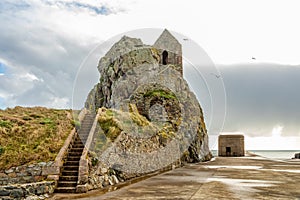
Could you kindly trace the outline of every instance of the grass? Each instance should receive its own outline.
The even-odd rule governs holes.
[[[99,121],[100,126],[104,132],[107,137],[110,138],[111,141],[114,141],[121,132],[121,130],[118,125],[116,120],[114,117],[114,111],[109,109],[103,111],[99,117],[98,121]],[[116,112],[115,114],[117,114]]]
[[[55,159],[56,156],[74,125],[71,110],[64,110],[50,109],[39,107],[30,108],[18,107],[12,108],[14,109],[9,108],[5,110],[0,110],[0,170],[7,169],[14,166],[19,166],[25,164],[29,164],[39,162],[47,162]]]
[[[163,90],[150,90],[152,91],[148,91],[147,94],[146,92],[144,96],[147,97],[162,97],[166,99],[176,99],[176,96],[173,94],[169,92],[167,92]]]
[[[132,127],[134,124],[142,129],[144,129],[144,127],[148,127],[152,128],[150,123],[144,116],[140,115],[136,107],[137,106],[133,104],[129,104],[129,112],[123,112],[118,110],[108,109],[103,108],[98,120],[100,126],[104,132],[104,133],[112,142],[118,137],[120,133],[124,130],[130,131]],[[142,130],[141,133],[143,132]]]
[[[129,106],[130,116],[133,122],[135,123],[139,126],[146,126],[150,125],[150,123],[147,119],[147,118],[139,114],[138,110],[135,104],[129,104]]]
[[[147,120],[147,118],[139,114],[139,113],[135,104],[129,104],[129,112],[125,112],[117,110],[102,108],[98,121],[100,126],[104,133],[103,137],[107,137],[112,143],[119,135],[123,130],[131,135],[142,134],[146,136],[158,135],[160,138],[164,139],[165,143],[176,135],[174,129],[170,123],[166,123],[161,127]],[[107,140],[100,139],[99,145],[99,149],[104,146]]]

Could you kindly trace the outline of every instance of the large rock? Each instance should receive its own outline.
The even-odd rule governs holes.
[[[124,36],[119,42],[114,45],[111,49],[100,61],[98,66],[101,76],[99,83],[92,89],[86,100],[85,107],[96,112],[99,108],[104,107],[101,111],[99,122],[100,131],[106,136],[105,145],[99,145],[103,148],[97,152],[100,158],[109,166],[121,171],[125,171],[138,174],[158,170],[178,161],[185,162],[194,162],[205,161],[211,159],[211,154],[208,147],[208,138],[203,116],[202,110],[193,92],[191,92],[178,67],[170,63],[162,65],[161,60],[160,50],[153,47],[144,45],[140,40]]]

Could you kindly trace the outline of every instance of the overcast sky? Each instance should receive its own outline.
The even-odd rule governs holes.
[[[300,83],[300,53],[299,1],[253,0],[202,1],[198,0],[191,1],[157,0],[145,1],[119,0],[0,0],[0,108],[13,107],[17,105],[28,106],[33,106],[37,105],[60,108],[71,108],[74,82],[78,71],[80,71],[80,78],[87,80],[82,87],[77,87],[77,91],[83,98],[76,103],[81,104],[87,93],[99,78],[96,67],[101,54],[106,53],[98,47],[108,45],[103,43],[112,37],[132,30],[146,28],[166,28],[181,34],[188,38],[202,48],[203,52],[216,67],[214,74],[220,74],[221,78],[205,75],[203,81],[189,75],[189,70],[185,69],[187,79],[195,91],[204,111],[211,135],[217,135],[220,131],[213,126],[215,122],[220,129],[224,117],[224,126],[221,132],[243,132],[247,137],[264,139],[273,136],[274,140],[274,148],[283,143],[283,137],[287,138],[285,144],[279,148],[300,149],[300,105],[300,94],[298,90]],[[263,143],[261,139],[259,145],[249,144],[249,148],[263,148]],[[225,90],[225,100],[222,93],[217,91],[223,83]],[[221,108],[224,103],[226,110]],[[82,69],[86,65],[89,69]]]

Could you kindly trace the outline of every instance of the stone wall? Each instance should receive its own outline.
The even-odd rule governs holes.
[[[105,164],[97,159],[98,158],[93,155],[89,154],[88,158],[89,162],[89,171],[88,180],[85,186],[86,190],[85,192],[89,190],[97,189],[115,185],[121,182],[123,182],[134,179],[135,178],[143,178],[141,177],[146,176],[149,174],[158,173],[177,168],[182,166],[182,162],[179,160],[159,170],[151,172],[152,173],[138,174],[128,174],[109,167]]]
[[[96,158],[90,155],[89,156],[89,172],[87,186],[87,190],[89,190],[106,187],[112,185],[114,185],[120,182],[122,182],[125,180],[119,177],[119,173],[112,169],[108,167],[108,166],[101,162],[96,160]]]
[[[46,179],[48,174],[47,171],[48,168],[53,166],[55,162],[49,161],[51,162],[41,162],[37,164],[23,165],[24,166],[13,167],[7,170],[1,170],[0,173],[0,185],[15,184],[19,184],[37,182],[41,181]]]
[[[45,181],[43,182],[33,183],[9,185],[4,186],[0,186],[0,200],[21,199],[32,199],[30,200],[37,199],[43,199],[47,198],[49,193],[53,193],[55,188],[55,183],[52,181]]]

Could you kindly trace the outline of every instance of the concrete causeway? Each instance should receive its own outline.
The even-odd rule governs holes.
[[[258,156],[248,156],[244,157],[215,157],[212,161],[204,163],[190,164],[180,168],[157,175],[121,188],[111,192],[104,193],[103,190],[93,191],[83,194],[66,195],[62,194],[57,194],[50,199],[73,199],[90,200],[111,199],[115,200],[132,199],[210,199],[284,199],[288,200],[295,199],[300,199],[300,160],[298,159],[283,161],[268,160]],[[111,190],[117,189],[112,187]]]

